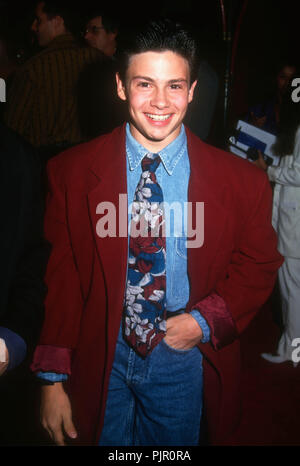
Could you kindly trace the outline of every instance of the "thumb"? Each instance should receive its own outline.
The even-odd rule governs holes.
[[[260,159],[264,160],[263,155],[263,154],[259,149],[258,153],[259,151],[259,155]]]
[[[73,439],[77,438],[77,432],[71,418],[67,418],[69,419],[64,419],[64,428],[65,432],[69,437]]]

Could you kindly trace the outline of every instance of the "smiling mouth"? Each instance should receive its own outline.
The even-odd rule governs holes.
[[[146,116],[152,120],[155,121],[164,121],[171,117],[172,114],[163,115],[159,115],[146,113]]]

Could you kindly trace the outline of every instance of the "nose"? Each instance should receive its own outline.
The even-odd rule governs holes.
[[[31,29],[33,32],[37,32],[37,20],[35,19],[32,24],[31,27]]]
[[[86,40],[90,40],[92,36],[91,32],[88,30],[87,30],[84,35],[84,37]]]
[[[167,107],[169,105],[167,93],[165,89],[161,88],[155,88],[150,101],[151,105],[159,109],[163,109]]]

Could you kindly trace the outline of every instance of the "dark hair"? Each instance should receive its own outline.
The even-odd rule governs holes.
[[[57,16],[61,16],[64,21],[65,28],[69,31],[72,31],[74,28],[74,16],[73,12],[74,6],[72,9],[72,2],[68,1],[60,0],[40,0],[36,3],[44,3],[43,8],[44,14],[45,12],[49,20]]]
[[[274,66],[274,74],[276,78],[280,72],[286,67],[291,67],[296,69],[298,68],[298,64],[294,57],[292,56],[286,55],[288,56],[281,57],[280,60],[278,60]]]
[[[296,132],[300,124],[300,102],[298,103],[294,102],[292,98],[292,94],[295,89],[290,83],[289,87],[283,99],[280,109],[280,118],[278,132],[275,144],[273,146],[273,150],[276,155],[281,156],[289,155],[293,153],[295,145],[295,140]]]
[[[156,51],[160,52],[167,51],[171,51],[180,55],[188,61],[190,70],[191,83],[196,79],[198,68],[198,59],[196,42],[187,29],[180,24],[164,17],[163,19],[151,20],[144,24],[140,24],[137,28],[130,28],[130,31],[123,35],[120,34],[117,48],[118,70],[122,81],[125,82],[126,74],[129,64],[130,59],[133,55],[150,51]]]
[[[101,17],[103,26],[105,30],[107,33],[112,32],[117,32],[119,28],[120,24],[120,19],[116,16],[110,11],[106,8],[102,7],[104,8],[100,8],[94,9],[89,11],[85,18],[87,22],[97,17]]]

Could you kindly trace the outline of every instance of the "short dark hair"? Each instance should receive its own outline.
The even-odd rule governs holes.
[[[198,66],[198,59],[197,46],[196,42],[188,30],[179,23],[166,18],[154,19],[150,19],[147,23],[141,24],[136,28],[130,28],[130,32],[126,31],[123,36],[120,34],[117,48],[118,70],[122,81],[125,82],[126,74],[129,64],[130,59],[133,55],[150,51],[155,51],[160,52],[167,51],[171,51],[183,57],[188,61],[190,72],[191,83],[197,78]]]
[[[56,16],[61,16],[64,21],[65,26],[68,31],[72,31],[74,28],[74,18],[72,6],[70,1],[60,0],[38,0],[37,3],[43,3],[43,12],[47,15],[48,19],[52,19]]]
[[[106,8],[102,7],[94,9],[91,9],[86,16],[86,22],[87,22],[97,17],[101,17],[103,26],[105,30],[107,33],[112,32],[118,32],[118,31],[120,24],[120,19],[116,16],[110,11]]]

